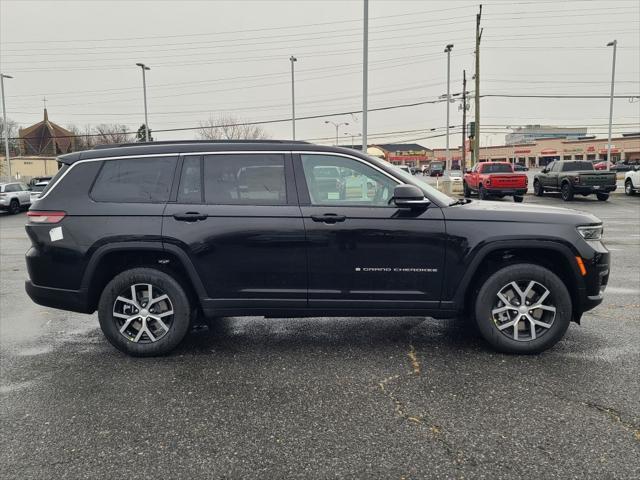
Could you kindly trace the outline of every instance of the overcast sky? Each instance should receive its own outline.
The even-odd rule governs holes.
[[[0,0],[0,70],[15,77],[4,81],[8,116],[24,127],[41,120],[45,95],[50,119],[64,126],[118,122],[135,131],[143,121],[142,80],[137,62],[147,62],[149,121],[152,130],[194,127],[211,116],[230,114],[246,121],[286,119],[291,115],[290,55],[296,55],[296,116],[321,116],[297,122],[297,137],[331,144],[336,129],[323,121],[350,122],[341,129],[341,143],[350,144],[349,134],[360,134],[362,114],[328,116],[362,109],[362,0],[234,1],[25,1]],[[618,39],[616,94],[640,95],[640,5],[639,1],[490,1],[483,4],[481,59],[481,94],[508,94],[609,95],[612,51],[605,43]],[[462,91],[462,70],[467,69],[468,90],[473,90],[475,17],[479,2],[457,1],[370,1],[369,107],[373,108],[433,100],[446,92],[446,43],[454,43],[451,59],[451,93]],[[590,127],[590,133],[605,137],[608,118],[608,99],[490,98],[482,98],[483,144],[502,144],[506,125],[543,124]],[[445,145],[441,133],[446,123],[446,104],[438,103],[369,113],[369,142],[416,141],[432,148]],[[640,131],[640,102],[617,98],[614,107],[614,132]],[[271,138],[291,138],[291,122],[264,124]],[[156,132],[155,139],[195,138],[195,131]],[[462,125],[458,103],[451,105],[451,125]],[[460,145],[460,132],[455,129],[450,144]]]

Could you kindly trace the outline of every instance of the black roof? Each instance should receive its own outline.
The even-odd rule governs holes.
[[[59,156],[58,161],[69,165],[81,160],[97,158],[175,153],[187,153],[229,151],[286,151],[290,150],[301,151],[321,151],[340,153],[348,153],[353,154],[353,150],[348,148],[317,145],[302,141],[272,140],[260,140],[248,141],[227,140],[223,141],[171,141],[106,145],[102,145],[95,149],[76,152]]]

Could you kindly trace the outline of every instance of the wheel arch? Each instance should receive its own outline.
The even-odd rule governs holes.
[[[571,296],[573,320],[579,322],[582,313],[581,294],[585,287],[575,259],[576,254],[568,246],[556,241],[515,242],[505,241],[487,245],[477,253],[467,269],[454,296],[455,305],[461,306],[465,312],[470,312],[469,307],[484,280],[497,270],[506,266],[518,263],[531,263],[547,268],[559,277],[568,289]]]
[[[200,299],[206,296],[203,286],[192,263],[184,251],[173,245],[164,245],[158,242],[120,242],[101,246],[92,254],[82,279],[82,287],[87,293],[87,300],[90,311],[94,311],[97,307],[101,293],[108,282],[121,272],[134,268],[143,267],[155,268],[171,275],[184,286],[187,293],[195,305],[200,305]]]

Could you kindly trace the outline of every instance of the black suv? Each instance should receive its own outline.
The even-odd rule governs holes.
[[[567,209],[453,199],[384,161],[351,150],[296,142],[263,141],[259,142],[195,142],[155,143],[96,149],[60,156],[61,169],[29,211],[26,229],[33,245],[25,255],[30,278],[25,287],[32,300],[42,305],[84,313],[98,312],[101,329],[114,346],[134,356],[165,354],[183,339],[193,318],[233,316],[301,317],[308,316],[395,316],[414,315],[473,318],[483,338],[502,352],[537,353],[557,343],[573,320],[579,323],[582,313],[601,303],[609,272],[609,253],[601,242],[602,224],[596,217]]]

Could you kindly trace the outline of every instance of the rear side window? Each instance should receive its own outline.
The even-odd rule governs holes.
[[[106,160],[94,184],[91,194],[91,198],[98,202],[135,203],[159,203],[168,201],[176,165],[177,157],[153,157],[151,158],[134,158],[115,160]]]
[[[188,157],[184,159],[181,175],[177,198],[178,203],[202,203],[202,187],[201,164],[201,158],[198,156],[194,157]]]
[[[205,204],[278,205],[287,204],[284,162],[284,156],[280,154],[222,154],[204,156],[204,182]]]

